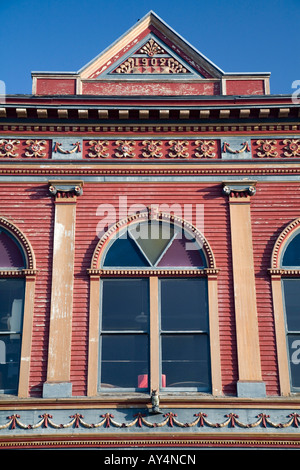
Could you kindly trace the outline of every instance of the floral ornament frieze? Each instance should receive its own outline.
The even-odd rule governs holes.
[[[189,157],[188,146],[188,141],[185,140],[183,141],[170,140],[169,143],[171,147],[170,151],[168,152],[168,156],[171,158],[187,158]]]
[[[284,156],[287,157],[300,157],[300,139],[285,139],[283,140],[284,148]]]
[[[162,141],[158,140],[159,141],[150,140],[152,141],[146,140],[145,139],[142,143],[144,147],[142,154],[143,157],[148,158],[152,157],[159,158],[163,157],[162,147]]]
[[[89,140],[90,149],[91,151],[87,155],[91,158],[105,158],[109,157],[108,145],[108,141],[95,140],[91,140],[90,142]]]
[[[195,144],[197,146],[197,150],[194,155],[198,158],[212,158],[216,157],[216,153],[214,152],[215,146],[215,141],[211,140],[197,140],[196,139]]]
[[[277,147],[277,141],[275,140],[257,140],[256,143],[258,146],[257,156],[261,158],[270,157],[275,158],[278,156]]]
[[[17,147],[20,143],[20,141],[18,140],[11,140],[1,139],[0,142],[0,156],[3,157],[10,157],[14,158],[19,156],[19,154],[17,151]]]
[[[223,428],[241,428],[249,430],[256,428],[269,428],[276,429],[299,428],[300,424],[300,415],[296,412],[289,413],[283,422],[276,422],[271,419],[269,414],[263,413],[259,413],[252,422],[245,422],[240,419],[238,414],[231,412],[224,415],[224,420],[220,422],[211,421],[208,417],[207,413],[200,411],[192,415],[190,421],[183,421],[178,418],[178,414],[171,411],[158,415],[161,419],[150,419],[151,415],[147,410],[138,412],[133,415],[131,420],[121,422],[117,420],[113,414],[106,412],[100,415],[100,420],[94,423],[90,423],[86,421],[81,413],[77,412],[71,415],[69,421],[65,423],[58,423],[53,419],[53,415],[49,413],[44,413],[39,416],[40,420],[35,423],[25,424],[21,419],[20,414],[13,414],[7,417],[8,422],[0,425],[0,430],[14,430],[18,428],[25,430],[32,430],[40,428],[66,429],[71,428],[81,428],[90,429],[115,427],[120,429],[136,427],[143,428],[162,428],[166,426],[172,428],[176,427],[183,428],[205,428],[205,427],[218,429]]]
[[[135,151],[134,153],[136,142],[134,141],[123,140],[119,140],[115,142],[118,147],[116,153],[115,151],[115,156],[118,158],[131,158],[135,157]]]
[[[37,157],[42,158],[46,156],[45,148],[46,142],[45,140],[28,140],[26,141],[27,147],[27,151],[26,149],[25,156],[28,157]]]

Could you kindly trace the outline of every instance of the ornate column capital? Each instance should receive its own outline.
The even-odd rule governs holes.
[[[83,181],[65,180],[56,180],[54,181],[49,181],[49,191],[51,195],[55,197],[55,202],[76,202],[76,198],[81,195],[82,195],[83,191]]]
[[[223,181],[223,187],[222,191],[224,195],[229,196],[229,202],[250,202],[250,197],[256,194],[256,181],[246,181],[240,180],[234,181]]]

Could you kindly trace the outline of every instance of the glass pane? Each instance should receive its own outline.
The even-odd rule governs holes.
[[[207,331],[208,327],[208,311],[207,288],[207,283],[206,279],[194,278],[160,279],[161,297],[161,327],[163,331],[173,331],[196,330]]]
[[[183,335],[179,334],[175,335],[162,335],[162,373],[165,377],[166,387],[178,387],[180,388],[195,387],[203,391],[208,391],[210,388],[210,381],[208,339],[207,335],[197,335],[189,334]]]
[[[194,241],[186,238],[184,234],[179,233],[168,248],[162,258],[158,263],[158,267],[197,267],[202,268],[206,267],[206,262],[203,254],[201,250],[199,250],[199,245]]]
[[[0,332],[13,332],[17,333],[21,332],[22,321],[23,313],[23,307],[24,295],[25,283],[24,279],[0,279]]]
[[[169,243],[174,233],[174,228],[172,224],[163,223],[155,221],[150,221],[149,223],[139,224],[131,229],[130,232],[133,237],[146,255],[153,266]]]
[[[149,315],[149,283],[148,279],[104,279],[102,282],[102,331],[113,330],[133,330],[148,331]]]
[[[20,356],[21,342],[20,335],[14,334],[0,334],[0,390],[13,392],[17,390],[18,385],[19,371]]]
[[[300,279],[283,279],[283,285],[284,295],[286,315],[287,325],[288,331],[300,331],[300,304],[299,300],[300,286]]]
[[[148,335],[126,335],[120,334],[118,335],[112,334],[110,335],[102,335],[101,378],[101,387],[106,388],[116,387],[119,388],[138,388],[141,376],[149,375],[148,356],[149,358],[148,347]]]
[[[283,257],[282,264],[283,267],[292,266],[300,266],[300,234],[297,234],[291,241],[288,245],[286,249]]]
[[[105,258],[104,263],[104,267],[149,267],[149,263],[141,252],[135,241],[130,238],[126,232],[127,238],[118,238],[113,244],[108,251]]]
[[[25,266],[24,259],[20,248],[11,236],[5,231],[1,229],[0,232],[0,269],[7,268],[24,268]]]
[[[290,365],[291,381],[292,387],[295,387],[300,388],[300,335],[288,335],[288,344],[290,361]]]

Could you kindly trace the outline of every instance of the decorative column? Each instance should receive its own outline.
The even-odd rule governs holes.
[[[52,272],[51,303],[48,354],[47,381],[43,385],[43,397],[51,397],[55,398],[68,397],[72,396],[72,385],[70,381],[70,370],[71,348],[73,296],[74,262],[75,242],[76,208],[77,197],[82,194],[82,181],[53,181],[49,183],[49,192],[55,199],[55,211]]]
[[[237,395],[240,397],[263,397],[266,395],[265,384],[262,380],[260,355],[259,336],[257,311],[254,266],[250,204],[250,200],[256,191],[255,186],[257,182],[233,181],[223,183],[223,193],[229,197],[231,236],[235,313],[237,347],[239,380],[237,384]]]

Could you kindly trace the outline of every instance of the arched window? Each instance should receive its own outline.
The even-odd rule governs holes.
[[[21,338],[23,317],[25,286],[25,279],[19,276],[21,270],[25,268],[25,258],[20,245],[7,230],[0,228],[0,271],[10,271],[10,277],[0,277],[0,393],[15,393],[18,388],[19,373],[21,346]]]
[[[287,273],[282,279],[284,303],[284,307],[286,319],[286,324],[287,344],[289,356],[289,360],[291,387],[291,391],[300,391],[300,299],[299,295],[300,289],[300,265],[300,234],[299,229],[290,239],[282,253],[281,267],[285,269],[294,271],[293,275]]]
[[[35,261],[31,247],[27,239],[17,227],[0,216],[0,393],[18,394],[23,397],[28,396],[29,364],[29,355],[31,340],[34,292],[35,268]]]
[[[181,225],[169,220],[134,220],[119,230],[103,245],[98,270],[91,270],[91,274],[101,276],[99,306],[99,353],[98,392],[117,391],[147,391],[158,388],[162,391],[196,391],[212,393],[210,331],[208,278],[207,273],[212,259],[203,247],[203,239],[197,238],[192,230],[187,230]],[[210,270],[215,275],[217,270]]]
[[[300,304],[299,300],[300,284],[300,219],[296,219],[284,229],[278,238],[273,249],[271,273],[275,324],[277,347],[280,385],[282,394],[287,395],[291,392],[300,392]]]

